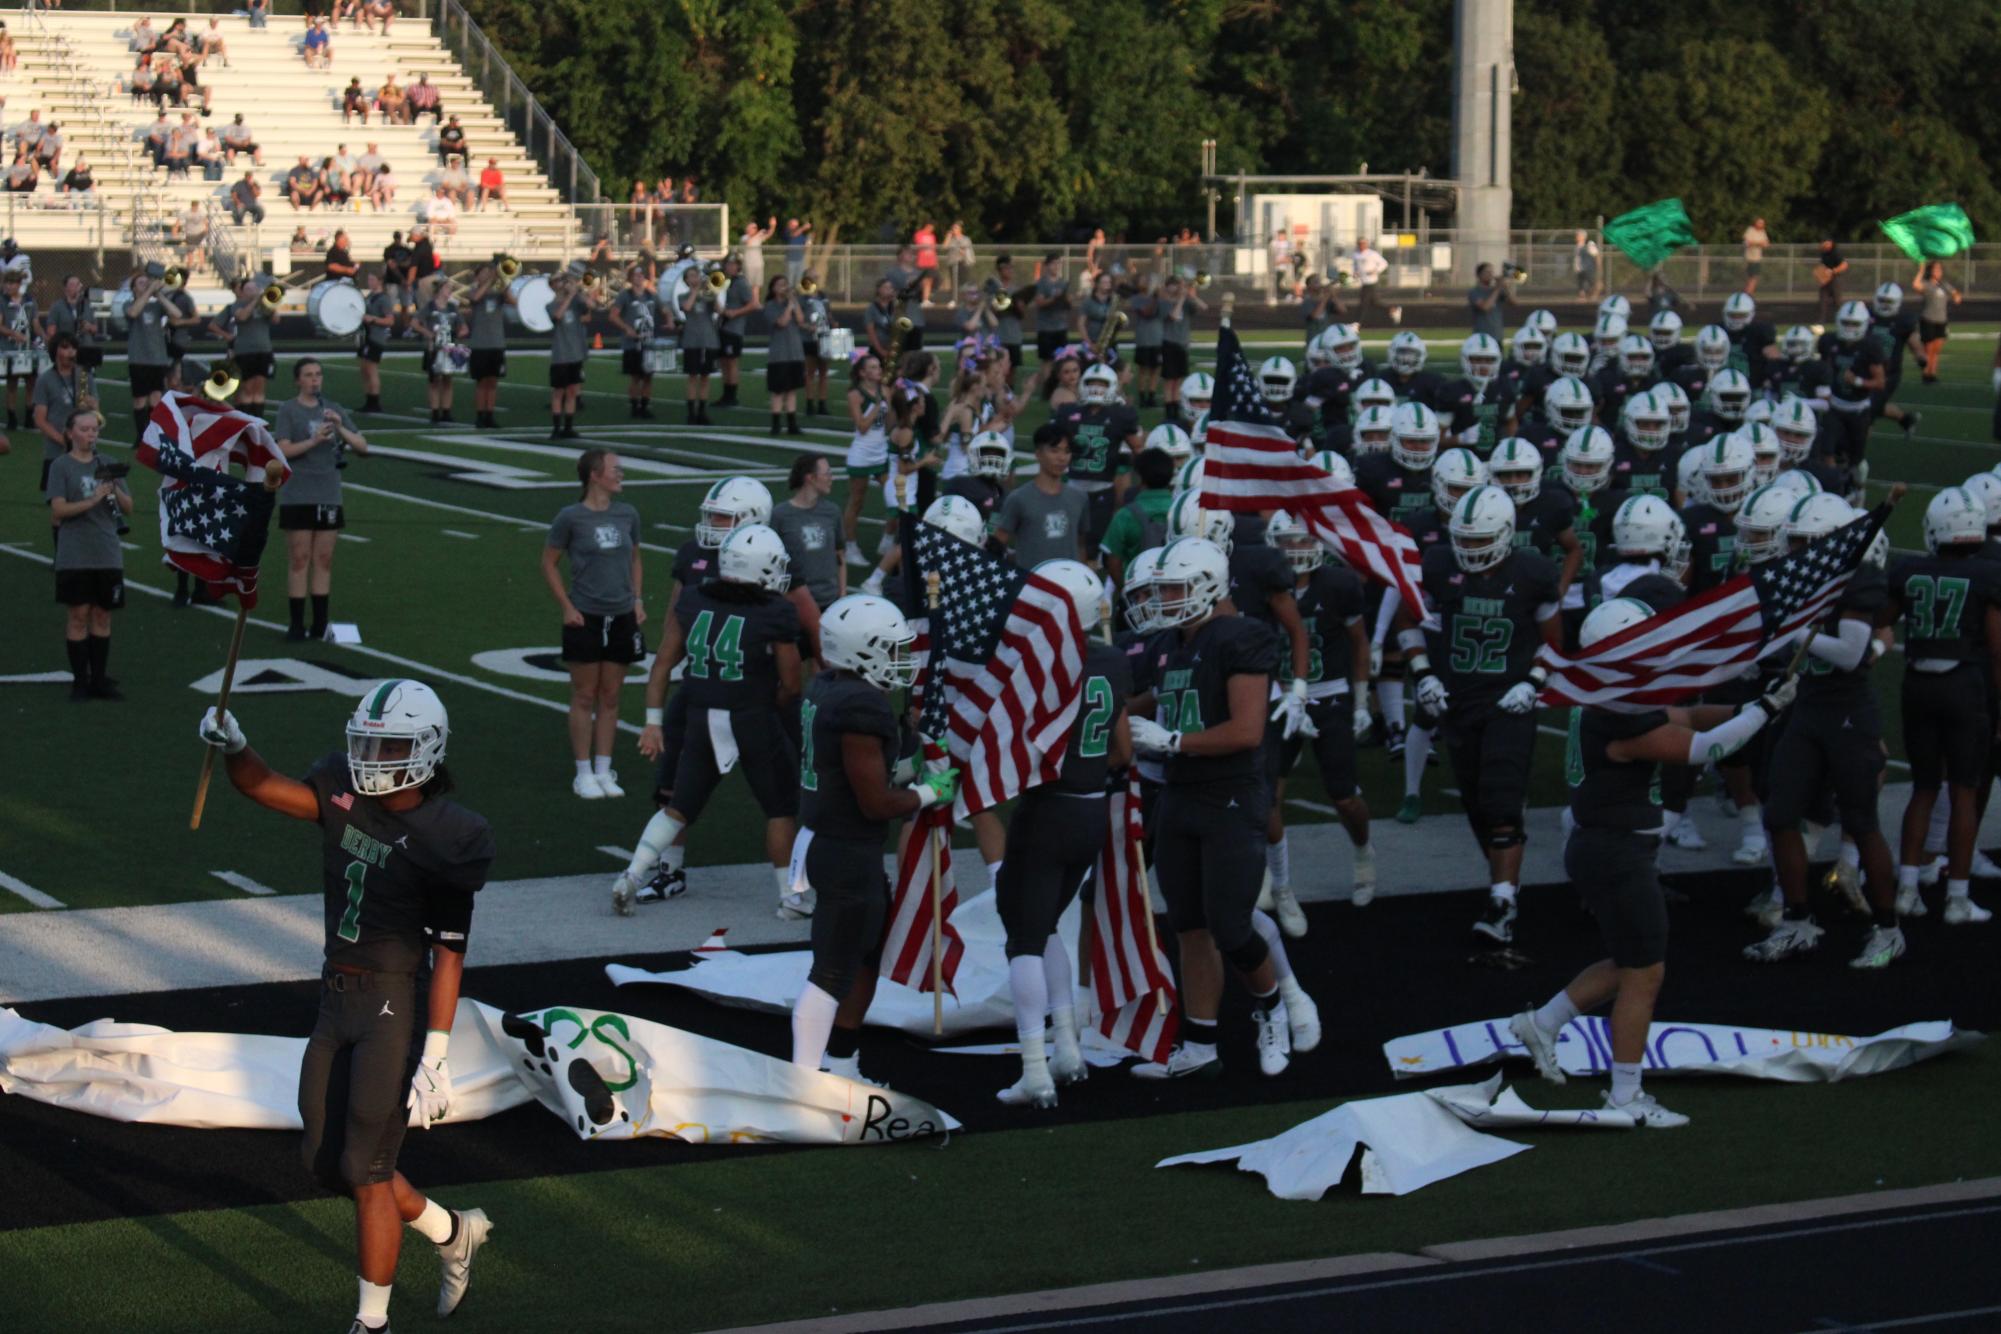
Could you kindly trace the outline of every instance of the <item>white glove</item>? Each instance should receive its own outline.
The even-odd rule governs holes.
[[[421,1060],[413,1077],[408,1105],[415,1125],[426,1129],[445,1118],[449,1112],[453,1094],[446,1058],[449,1042],[449,1033],[432,1030],[426,1034]]]
[[[1131,738],[1135,750],[1141,754],[1158,756],[1175,754],[1179,751],[1180,734],[1170,731],[1152,719],[1133,717],[1130,721]]]
[[[1303,731],[1309,736],[1317,736],[1317,727],[1306,715],[1307,684],[1303,678],[1294,678],[1271,713],[1270,721],[1282,723],[1282,736],[1288,739]]]
[[[1442,714],[1446,709],[1449,697],[1449,692],[1440,678],[1434,674],[1427,673],[1418,680],[1415,689],[1415,694],[1418,701],[1426,710],[1435,715]]]
[[[1359,742],[1367,736],[1373,724],[1373,720],[1368,704],[1359,698],[1355,705],[1353,715],[1353,737]]]
[[[1371,679],[1379,679],[1382,673],[1383,661],[1383,646],[1379,643],[1372,643],[1370,649],[1370,673]]]
[[[1792,703],[1796,695],[1799,683],[1798,675],[1789,674],[1762,694],[1757,703],[1764,712],[1768,721],[1775,719]]]
[[[1538,692],[1535,686],[1527,681],[1522,681],[1510,688],[1500,699],[1499,706],[1502,710],[1512,714],[1526,714],[1535,707]]]
[[[206,743],[219,749],[226,755],[234,755],[245,749],[247,741],[235,718],[225,712],[218,717],[217,709],[211,707],[205,713],[198,727],[200,738]]]

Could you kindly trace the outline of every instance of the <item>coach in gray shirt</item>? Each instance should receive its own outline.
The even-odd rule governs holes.
[[[1016,487],[1007,494],[995,525],[994,538],[1010,548],[1014,561],[1023,568],[1032,568],[1045,560],[1064,559],[1088,560],[1084,545],[1087,496],[1065,484],[1071,453],[1068,439],[1055,423],[1046,423],[1036,430],[1034,452],[1039,471],[1030,485]]]
[[[829,498],[835,485],[828,457],[811,451],[796,457],[788,480],[793,494],[787,502],[775,506],[768,525],[778,533],[787,551],[794,588],[805,588],[821,610],[846,593],[846,567],[841,558],[840,513]]]
[[[339,473],[347,450],[366,457],[368,445],[346,408],[322,398],[323,368],[318,360],[308,357],[294,367],[299,396],[277,405],[271,431],[293,470],[278,495],[280,529],[285,533],[288,557],[287,581],[290,615],[288,640],[323,639],[328,629],[331,567],[338,531],[345,526]],[[309,589],[313,613],[310,636],[303,617]]]

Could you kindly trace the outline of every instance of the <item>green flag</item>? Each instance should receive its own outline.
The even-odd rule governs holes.
[[[1678,248],[1695,243],[1697,239],[1685,209],[1678,197],[1654,202],[1623,214],[1605,223],[1604,232],[1606,240],[1618,248],[1643,270],[1651,270]]]
[[[1958,203],[1947,203],[1927,206],[1878,223],[1884,233],[1912,260],[1922,262],[1928,259],[1949,257],[1971,246],[1976,241],[1970,220]]]

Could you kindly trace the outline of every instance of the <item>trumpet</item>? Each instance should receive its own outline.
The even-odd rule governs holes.
[[[162,285],[167,291],[179,290],[186,285],[188,274],[184,267],[174,266],[166,269],[162,278]]]
[[[519,261],[510,255],[502,254],[495,260],[495,271],[502,282],[512,282],[519,274],[521,270],[521,265]]]
[[[719,268],[710,272],[706,279],[707,289],[710,299],[720,299],[729,286],[731,280],[727,274]]]
[[[259,308],[268,315],[275,313],[284,299],[285,290],[282,285],[274,282],[265,288],[259,299]]]

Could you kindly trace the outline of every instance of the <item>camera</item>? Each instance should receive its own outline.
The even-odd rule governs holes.
[[[1504,261],[1500,267],[1500,279],[1505,282],[1516,282],[1528,277],[1528,272],[1526,268],[1512,261]]]

